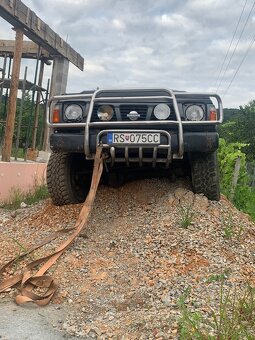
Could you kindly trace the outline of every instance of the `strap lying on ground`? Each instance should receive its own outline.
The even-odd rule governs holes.
[[[0,292],[2,292],[8,288],[15,286],[19,283],[20,294],[16,296],[15,300],[18,305],[28,302],[34,302],[38,305],[47,305],[56,291],[57,286],[52,277],[47,275],[44,275],[48,270],[71,244],[84,228],[88,220],[92,208],[99,183],[102,174],[103,168],[102,148],[98,146],[96,153],[94,164],[91,186],[85,202],[79,215],[74,228],[68,229],[62,229],[55,232],[35,246],[19,257],[22,258],[31,253],[35,250],[50,242],[58,236],[67,232],[74,231],[65,242],[60,245],[55,252],[42,258],[40,258],[27,264],[22,273],[14,275],[14,276],[0,283]],[[9,266],[17,260],[17,257],[14,258],[0,268],[0,274]],[[47,290],[41,295],[40,295],[33,292],[33,288],[43,288]],[[42,263],[44,263],[40,269],[33,275],[30,271]]]

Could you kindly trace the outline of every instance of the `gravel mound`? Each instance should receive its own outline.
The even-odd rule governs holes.
[[[189,288],[190,293],[185,302],[191,309],[198,310],[205,315],[209,315],[212,308],[217,308],[221,283],[219,277],[224,277],[224,290],[233,287],[237,290],[248,283],[255,287],[255,225],[248,216],[235,209],[229,201],[223,197],[220,202],[210,202],[202,195],[192,194],[188,182],[182,181],[173,183],[165,179],[148,179],[129,183],[118,189],[100,186],[89,224],[84,232],[66,252],[52,269],[52,274],[59,284],[59,289],[53,300],[54,304],[69,311],[64,323],[57,326],[72,335],[84,339],[177,339],[178,320],[180,313],[177,302]],[[59,207],[52,206],[49,199],[36,205],[13,212],[0,210],[0,229],[1,259],[3,263],[40,240],[51,232],[61,228],[73,226],[82,205]],[[54,249],[64,237],[36,251],[33,258],[44,255]],[[22,267],[22,262],[18,262],[4,274],[4,278],[12,275],[14,271]],[[8,296],[13,297],[16,292],[10,288],[7,293],[0,295],[0,299]]]

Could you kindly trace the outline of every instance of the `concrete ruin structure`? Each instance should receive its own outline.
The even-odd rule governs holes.
[[[0,40],[0,57],[4,58],[2,73],[2,77],[0,77],[0,100],[2,96],[4,88],[10,88],[6,121],[2,149],[2,161],[10,161],[13,139],[17,100],[18,89],[27,89],[29,85],[24,73],[24,78],[20,81],[20,68],[22,58],[28,58],[37,60],[35,79],[32,85],[33,89],[33,99],[37,104],[41,102],[43,91],[51,96],[66,92],[68,76],[69,62],[70,62],[82,71],[84,67],[84,58],[68,44],[20,0],[2,0],[0,3],[0,15],[8,22],[12,25],[16,33],[15,41]],[[43,89],[42,84],[44,72],[44,65],[49,63],[53,62],[52,72],[50,84],[50,89]],[[35,105],[35,108],[31,148],[35,149],[35,143],[38,123],[39,105]],[[10,58],[9,67],[9,77],[6,77],[7,58]],[[22,41],[25,34],[31,41]],[[47,139],[47,132],[44,137]],[[10,68],[12,60],[12,70]]]

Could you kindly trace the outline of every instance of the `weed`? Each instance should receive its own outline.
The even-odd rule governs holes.
[[[232,215],[222,216],[221,222],[223,229],[223,236],[228,239],[232,238],[232,237],[234,234],[234,227],[233,220],[231,216]]]
[[[24,158],[25,153],[24,150],[25,149],[19,148],[18,147],[17,154],[17,158]],[[12,157],[15,157],[16,151],[13,147],[11,154]]]
[[[180,224],[181,228],[187,229],[189,225],[190,226],[192,224],[195,213],[192,208],[191,206],[181,206],[180,209]]]
[[[45,199],[49,196],[47,186],[45,185],[41,185],[36,187],[34,192],[33,192],[25,198],[25,203],[30,205],[36,203],[41,200],[44,199]]]
[[[14,271],[15,273],[18,268],[19,268],[20,264],[20,258],[22,255],[22,253],[26,253],[27,251],[26,247],[17,240],[14,238],[10,238],[14,241],[13,242],[17,244],[19,248],[19,250],[15,258],[14,264],[15,264]],[[28,254],[28,256],[31,260],[35,260],[34,259],[32,256]]]
[[[179,325],[180,339],[205,339],[203,331],[201,328],[203,320],[203,318],[200,312],[193,312],[189,311],[185,303],[186,300],[189,295],[190,291],[190,287],[185,290],[185,291],[180,297],[177,303],[178,306],[181,312],[181,316],[178,323]]]
[[[48,192],[47,187],[48,186],[44,185],[36,186],[35,184],[34,188],[27,193],[23,193],[20,189],[16,188],[12,189],[12,191],[9,199],[7,202],[3,203],[2,207],[7,208],[5,209],[15,210],[19,208],[22,201],[29,205],[39,202],[39,201],[48,197]]]
[[[218,340],[231,339],[238,339],[251,340],[255,338],[254,325],[255,327],[255,289],[247,285],[244,290],[243,294],[239,295],[236,290],[232,291],[229,289],[224,295],[223,282],[221,280],[220,295],[220,301],[218,311],[212,310],[211,317],[207,318],[203,317],[199,311],[191,312],[185,304],[185,301],[187,294],[183,296],[179,299],[178,305],[181,312],[181,316],[179,320],[179,327],[180,339],[190,340],[195,339],[207,340],[212,339]]]
[[[210,283],[224,280],[228,278],[230,273],[230,269],[225,269],[223,273],[219,274],[214,274],[210,275],[206,281],[206,283]]]
[[[240,240],[242,236],[244,231],[244,227],[242,225],[236,226],[233,220],[231,215],[228,214],[227,216],[223,216],[221,220],[221,222],[223,229],[223,235],[226,239],[230,239],[234,237],[239,241]]]

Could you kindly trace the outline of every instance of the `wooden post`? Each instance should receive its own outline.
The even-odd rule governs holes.
[[[237,184],[239,176],[241,163],[241,157],[239,156],[236,160],[234,172],[232,180],[232,184],[230,192],[230,196],[229,197],[231,201],[234,197],[235,191]]]
[[[16,31],[15,45],[13,62],[12,77],[11,76],[10,93],[7,115],[5,133],[3,142],[2,155],[2,161],[10,162],[11,154],[14,129],[16,110],[16,105],[18,89],[21,60],[22,55],[23,35],[23,31],[20,29],[15,29]]]

